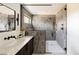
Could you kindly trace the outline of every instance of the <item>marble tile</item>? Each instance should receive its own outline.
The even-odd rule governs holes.
[[[49,54],[65,54],[65,53],[64,49],[61,48],[59,44],[55,41],[49,40],[51,41],[46,41],[46,53]]]

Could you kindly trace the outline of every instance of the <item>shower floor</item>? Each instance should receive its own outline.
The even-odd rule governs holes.
[[[65,50],[60,47],[60,46],[56,41],[50,40],[51,41],[46,41],[46,54],[47,54],[60,55],[58,54],[62,55],[60,54],[65,54]]]

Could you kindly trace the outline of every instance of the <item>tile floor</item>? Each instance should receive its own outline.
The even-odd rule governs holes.
[[[50,40],[51,41],[46,41],[46,54],[50,54],[57,55],[64,55],[65,53],[64,49],[62,49],[58,43],[56,41]]]

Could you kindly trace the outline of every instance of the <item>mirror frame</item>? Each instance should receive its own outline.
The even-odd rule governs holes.
[[[1,31],[0,32],[7,32],[16,30],[16,11],[13,9],[1,3],[0,4],[0,5],[5,6],[7,8],[12,10],[13,12],[14,10],[14,29],[13,30]]]

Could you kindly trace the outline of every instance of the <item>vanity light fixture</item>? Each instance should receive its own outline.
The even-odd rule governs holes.
[[[19,25],[19,14],[17,14],[17,25]]]

